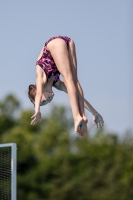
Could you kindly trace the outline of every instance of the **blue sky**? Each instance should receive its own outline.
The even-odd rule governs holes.
[[[120,135],[127,129],[133,128],[132,116],[133,110],[132,100],[133,96],[132,74],[133,60],[132,56],[133,50],[132,34],[133,32],[132,16],[133,2],[132,0],[75,0],[72,1],[68,0],[37,0],[19,1],[15,0],[9,1],[5,0],[0,2],[0,61],[1,65],[0,82],[0,89],[1,87],[0,97],[1,101],[7,94],[12,93],[20,100],[25,109],[33,108],[25,93],[30,83],[35,83],[35,63],[42,47],[49,38],[56,35],[65,35],[72,38],[75,42],[76,46],[78,65],[78,74],[79,80],[83,88],[86,99],[90,102],[103,117],[105,122],[105,126],[109,131],[113,131]],[[57,91],[54,88],[55,96],[53,102],[55,104],[69,105],[68,97],[65,93]],[[50,108],[50,104],[42,109],[42,112],[46,114]],[[92,118],[90,114],[86,112],[90,122],[92,122]]]

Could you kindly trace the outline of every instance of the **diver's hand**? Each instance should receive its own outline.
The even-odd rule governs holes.
[[[98,112],[96,115],[93,115],[93,122],[96,126],[98,129],[100,127],[101,129],[104,125],[104,121],[102,117]]]
[[[31,121],[31,125],[35,125],[38,121],[41,121],[41,113],[40,112],[36,112],[31,118],[34,120]]]

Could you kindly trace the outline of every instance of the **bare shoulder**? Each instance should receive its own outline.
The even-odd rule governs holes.
[[[47,82],[47,78],[45,73],[42,68],[38,65],[36,65],[36,78],[42,79],[43,83],[46,83]]]
[[[45,84],[47,82],[47,78],[45,73],[42,68],[38,65],[36,65],[36,79],[41,79],[41,81]]]
[[[44,72],[43,72],[42,68],[38,65],[36,65],[36,76],[43,77]]]

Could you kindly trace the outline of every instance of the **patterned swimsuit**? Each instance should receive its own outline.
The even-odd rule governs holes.
[[[50,52],[50,51],[47,50],[47,44],[52,40],[57,38],[61,38],[62,39],[66,42],[68,48],[69,44],[69,43],[71,39],[65,36],[56,36],[51,38],[45,43],[45,45],[43,51],[43,53],[40,59],[38,61],[37,59],[36,65],[39,65],[44,71],[46,73],[47,81],[53,76],[55,77],[53,84],[54,85],[59,79],[60,73],[57,68],[53,58]]]

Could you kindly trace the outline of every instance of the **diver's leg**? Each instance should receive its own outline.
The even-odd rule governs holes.
[[[74,119],[75,127],[75,131],[79,133],[82,136],[85,131],[86,131],[85,128],[81,130],[81,125],[84,121],[83,122],[83,118],[80,114],[80,112],[78,102],[78,91],[77,84],[74,77],[73,78],[72,68],[70,60],[70,58],[66,43],[65,42],[63,39],[58,38],[53,40],[48,43],[47,47],[51,54],[54,60],[59,71],[63,77],[64,81],[66,85],[69,99],[73,115]]]

